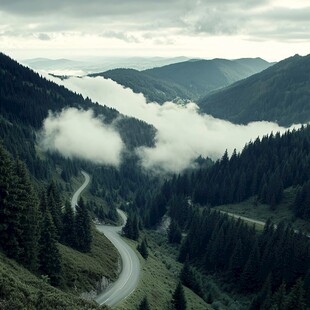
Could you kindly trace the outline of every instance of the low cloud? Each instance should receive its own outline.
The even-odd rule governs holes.
[[[123,148],[123,143],[119,134],[114,130],[113,126],[108,126],[103,123],[101,119],[94,117],[91,110],[85,111],[72,108],[68,108],[57,114],[50,113],[44,122],[40,137],[40,143],[44,150],[53,152],[57,151],[65,157],[70,158],[79,158],[92,161],[96,163],[117,166],[121,163],[121,155]]]
[[[272,132],[285,132],[287,129],[270,122],[254,122],[247,125],[236,125],[226,121],[214,118],[208,115],[202,115],[198,113],[199,109],[195,103],[190,103],[185,106],[177,105],[169,101],[163,105],[152,103],[147,104],[143,95],[134,93],[131,89],[125,88],[111,80],[108,80],[100,77],[94,78],[84,77],[86,78],[73,78],[60,82],[70,89],[89,97],[94,101],[114,108],[126,115],[135,117],[153,125],[157,128],[156,140],[156,144],[154,148],[142,147],[136,150],[141,159],[142,165],[147,169],[170,172],[179,172],[193,165],[194,160],[199,156],[208,157],[216,159],[222,156],[226,149],[231,153],[235,147],[240,152],[245,144],[259,136],[263,136]]]

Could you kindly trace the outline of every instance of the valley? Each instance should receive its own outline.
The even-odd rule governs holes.
[[[294,109],[294,115],[284,109],[255,105],[260,112],[256,123],[224,114],[204,114],[211,106],[236,115],[242,115],[228,107],[228,98],[235,99],[240,86],[249,103],[254,103],[253,94],[264,94],[255,90],[257,81],[265,81],[264,91],[273,83],[281,85],[283,76],[290,76],[296,83],[290,81],[292,98],[302,93],[307,98],[308,75],[293,75],[308,63],[308,57],[297,56],[272,64],[259,59],[215,60],[189,60],[142,71],[131,69],[118,69],[83,77],[68,77],[63,80],[53,77],[49,80],[2,54],[0,58],[1,145],[0,178],[1,201],[0,244],[2,261],[0,309],[19,307],[26,303],[29,309],[57,308],[62,309],[96,309],[102,307],[120,309],[201,309],[280,309],[281,302],[286,304],[286,309],[307,309],[310,289],[309,222],[310,172],[310,130],[307,124],[307,100],[302,99],[303,112],[291,105],[291,101],[280,101],[290,109]],[[156,229],[164,217],[169,219],[167,229],[160,232]],[[239,109],[251,116],[251,104],[245,105],[240,101]],[[92,302],[79,298],[93,296],[102,291]],[[195,100],[211,92],[195,104],[188,101]],[[291,120],[283,118],[283,114],[293,116]],[[5,273],[10,275],[9,281],[5,281]]]

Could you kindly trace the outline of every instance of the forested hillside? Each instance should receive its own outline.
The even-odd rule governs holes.
[[[130,69],[115,69],[100,73],[89,75],[92,76],[101,76],[109,78],[126,87],[131,88],[134,92],[143,94],[149,102],[157,102],[162,104],[166,101],[177,101],[196,100],[213,90],[226,86],[236,81],[244,78],[268,68],[271,64],[259,58],[250,59],[227,60],[223,59],[203,60],[192,60],[141,71]]]
[[[268,221],[262,233],[240,220],[235,220],[213,210],[212,206],[242,201],[250,197],[255,197],[252,208],[259,208],[258,202],[263,202],[269,205],[271,210],[275,210],[279,207],[284,189],[294,187],[295,201],[291,207],[294,216],[310,222],[309,194],[310,166],[309,156],[310,150],[310,126],[282,134],[272,134],[248,143],[240,154],[235,152],[229,157],[227,152],[214,165],[195,171],[190,171],[166,181],[160,190],[146,190],[137,194],[132,206],[126,206],[133,211],[131,227],[137,229],[139,221],[143,221],[145,227],[149,228],[156,227],[165,213],[172,218],[167,237],[171,244],[180,244],[179,260],[184,263],[184,269],[180,276],[183,283],[207,301],[216,298],[205,283],[201,279],[201,275],[215,277],[219,282],[223,290],[239,299],[245,296],[249,301],[250,309],[304,309],[310,305],[309,295],[310,291],[310,242],[309,237],[292,229],[290,225],[281,223],[276,227]],[[138,238],[139,233],[135,232],[130,238]]]
[[[175,83],[181,86],[186,90],[194,94],[195,95],[191,99],[196,100],[202,96],[214,90],[225,86],[268,68],[271,64],[259,58],[247,59],[229,60],[225,59],[201,60],[192,60],[185,62],[170,65],[143,71],[145,73],[153,77],[159,78],[163,80]]]
[[[131,69],[114,69],[101,73],[89,75],[92,76],[102,76],[105,78],[111,79],[120,84],[131,89],[137,93],[143,93],[148,102],[154,102],[163,103],[167,101],[172,101],[180,98],[184,100],[189,99],[194,97],[194,93],[193,93],[177,84],[154,77],[151,76],[146,73]]]
[[[310,79],[309,75],[310,65],[310,55],[304,57],[296,55],[280,62],[271,67],[244,80],[238,82],[202,99],[198,103],[202,111],[215,117],[228,120],[232,122],[245,124],[254,121],[272,121],[284,126],[289,126],[295,123],[307,123],[310,119]]]
[[[104,236],[99,235],[91,225],[90,216],[98,218],[102,221],[116,222],[118,220],[115,208],[120,197],[129,197],[140,184],[150,183],[150,178],[139,169],[137,159],[131,151],[135,147],[143,145],[153,145],[155,130],[152,126],[132,118],[126,118],[114,110],[92,103],[89,99],[85,100],[79,95],[48,81],[4,55],[0,53],[0,171],[0,196],[1,202],[0,215],[0,251],[9,258],[1,266],[1,279],[8,277],[13,280],[11,288],[1,286],[1,302],[6,309],[20,306],[21,301],[29,304],[29,309],[47,309],[54,307],[73,309],[79,304],[79,309],[89,309],[97,307],[67,295],[57,290],[50,289],[49,285],[77,294],[94,289],[104,276],[111,280],[115,279],[117,275],[118,257],[116,251]],[[55,112],[67,107],[75,107],[79,109],[92,109],[96,115],[103,115],[105,123],[110,123],[117,118],[116,125],[128,151],[123,155],[125,164],[118,168],[97,165],[83,160],[65,158],[56,153],[44,153],[38,145],[37,134],[49,110]],[[90,188],[90,195],[99,199],[85,202],[80,201],[74,215],[67,200],[73,193],[72,181],[76,182],[82,168],[94,176]],[[23,277],[28,271],[22,271],[20,277],[11,274],[12,270],[8,265],[13,258],[22,270],[21,264],[36,276],[44,276],[45,285],[40,279],[31,286]],[[41,299],[40,282],[45,288],[52,296]],[[26,293],[15,300],[19,289]]]

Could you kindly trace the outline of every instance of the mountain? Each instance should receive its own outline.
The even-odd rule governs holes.
[[[132,151],[135,147],[154,144],[155,128],[136,119],[123,116],[115,110],[98,105],[83,97],[43,78],[38,74],[16,62],[0,52],[0,212],[0,281],[11,285],[0,285],[0,308],[7,309],[15,308],[22,309],[27,305],[28,309],[74,308],[73,303],[80,309],[98,308],[95,304],[76,299],[81,293],[95,289],[103,276],[113,281],[117,276],[118,256],[112,244],[91,225],[91,240],[88,249],[79,247],[80,240],[75,233],[85,230],[81,221],[76,220],[77,216],[70,216],[66,203],[71,197],[73,190],[72,184],[79,184],[80,170],[87,170],[92,176],[92,180],[83,210],[93,218],[115,223],[118,219],[116,208],[116,203],[121,195],[125,198],[142,185],[151,183],[149,176],[140,170],[135,155]],[[123,157],[123,163],[118,168],[95,164],[81,159],[65,158],[57,153],[43,152],[37,140],[43,121],[48,115],[49,111],[58,112],[68,107],[84,110],[92,109],[95,115],[100,115],[105,125],[115,121],[115,127],[120,134],[127,150]],[[29,283],[28,274],[24,266],[38,281]],[[69,225],[70,234],[66,234],[68,226],[68,217],[76,228]],[[7,258],[14,258],[15,262],[12,268],[12,262]],[[53,290],[49,283],[58,288]],[[44,298],[44,292],[51,295]],[[91,221],[89,216],[85,223]]]
[[[243,59],[231,60],[219,59],[207,60],[193,59],[164,66],[141,71],[121,68],[99,73],[90,74],[90,76],[101,76],[109,78],[122,85],[131,88],[134,92],[143,94],[146,98],[148,102],[157,102],[161,104],[167,101],[173,101],[182,102],[188,100],[196,100],[213,90],[226,86],[238,80],[242,79],[265,69],[271,65],[271,64],[259,58],[247,58]]]
[[[232,122],[245,124],[254,121],[272,121],[284,126],[289,126],[295,123],[305,123],[310,121],[310,78],[309,74],[310,68],[310,55],[304,57],[296,55],[280,62],[269,68],[246,79],[229,86],[226,88],[207,96],[199,101],[200,110],[215,117],[228,120]]]
[[[234,82],[247,77],[264,69],[268,68],[271,64],[259,58],[249,59],[228,60],[224,59],[202,60],[193,60],[151,69],[143,71],[144,73],[162,80],[172,82],[181,86],[193,95],[191,99],[195,100],[211,91],[228,85]]]
[[[129,58],[111,57],[83,57],[79,60],[61,59],[35,58],[31,59],[25,59],[20,62],[36,70],[42,70],[47,71],[50,73],[68,75],[81,75],[110,70],[117,68],[130,68],[139,70],[143,70],[156,67],[189,60],[185,57],[166,58],[160,57],[133,57]]]
[[[176,98],[189,99],[195,95],[185,89],[179,85],[169,81],[164,81],[159,78],[153,77],[143,72],[138,71],[133,69],[114,69],[106,72],[95,74],[89,75],[94,77],[97,76],[102,76],[113,80],[122,85],[131,89],[137,93],[143,93],[147,100],[147,101],[152,102],[165,103],[163,102],[175,100]]]

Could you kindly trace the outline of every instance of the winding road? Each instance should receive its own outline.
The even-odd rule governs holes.
[[[130,246],[121,238],[120,233],[123,227],[126,223],[127,218],[124,212],[118,209],[117,211],[123,220],[123,225],[115,227],[116,226],[100,225],[96,225],[97,229],[101,232],[111,241],[118,251],[121,257],[122,263],[122,269],[118,279],[113,283],[109,285],[105,291],[97,296],[94,300],[100,305],[104,305],[113,306],[130,295],[136,289],[140,275],[140,264],[139,259]],[[71,205],[74,211],[78,200],[79,196],[88,185],[90,181],[90,176],[86,172],[82,171],[85,180],[83,184],[74,194],[71,201]]]

